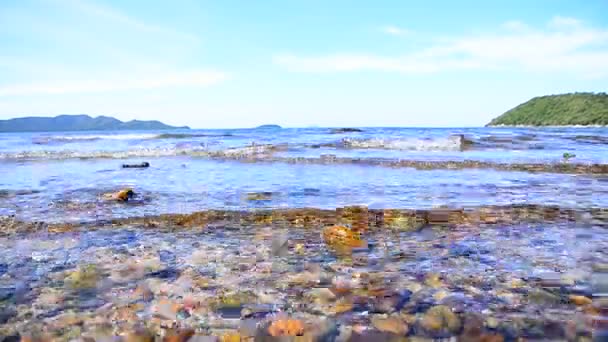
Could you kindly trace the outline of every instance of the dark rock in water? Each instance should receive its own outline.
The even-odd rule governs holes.
[[[363,132],[363,130],[356,128],[339,128],[335,129],[332,129],[331,132],[333,134],[348,133]]]
[[[22,340],[21,336],[18,334],[14,334],[16,335],[4,336],[5,337],[0,336],[0,342],[18,342]]]
[[[274,124],[264,124],[266,125],[261,125],[255,128],[258,129],[281,129],[282,127],[278,125]]]
[[[0,324],[6,324],[9,320],[17,315],[17,311],[14,308],[10,307],[5,307],[1,310],[0,311]]]
[[[141,162],[143,163],[131,164],[122,164],[122,168],[147,168],[150,166],[149,162]]]
[[[4,263],[0,263],[0,276],[7,272],[8,268],[8,265]]]
[[[180,273],[177,269],[173,268],[168,268],[157,271],[148,274],[148,276],[153,278],[168,279],[174,279],[178,277]]]

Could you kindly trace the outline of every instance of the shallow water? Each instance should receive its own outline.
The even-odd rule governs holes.
[[[373,208],[429,208],[442,205],[453,207],[472,207],[484,205],[533,204],[555,205],[570,208],[608,207],[608,179],[604,176],[514,172],[475,169],[455,170],[417,170],[405,168],[389,168],[354,165],[310,165],[275,163],[247,163],[176,157],[155,159],[147,169],[122,169],[116,160],[59,161],[12,163],[0,163],[0,172],[10,176],[0,180],[0,188],[5,189],[5,195],[0,201],[3,205],[0,214],[15,214],[22,219],[56,221],[81,221],[119,217],[154,215],[166,213],[185,213],[210,209],[301,208],[305,207],[331,209],[353,205],[363,205]],[[129,186],[142,195],[140,199],[125,204],[101,200],[101,194]],[[261,199],[250,199],[248,193],[271,193]]]
[[[0,134],[0,215],[15,215],[0,222],[0,336],[25,336],[34,332],[68,341],[82,335],[100,339],[135,331],[142,324],[153,334],[168,336],[174,327],[194,329],[199,335],[219,335],[238,332],[242,337],[257,335],[278,315],[285,314],[306,323],[306,333],[318,340],[382,340],[373,333],[388,333],[377,321],[389,317],[408,327],[389,328],[390,334],[433,338],[464,336],[462,340],[514,341],[519,338],[572,341],[591,337],[607,319],[598,298],[598,269],[608,269],[606,218],[578,219],[584,215],[542,221],[538,215],[512,221],[502,216],[459,221],[431,220],[412,226],[407,216],[391,216],[391,209],[462,208],[483,211],[482,207],[528,205],[585,213],[608,208],[608,175],[583,167],[578,170],[556,167],[533,172],[514,171],[502,166],[516,163],[547,165],[608,163],[608,128],[512,129],[503,128],[421,129],[363,128],[363,132],[335,133],[326,128],[266,130],[204,130],[161,132],[105,132]],[[157,215],[199,212],[211,209],[252,211],[301,208],[336,209],[355,205],[384,210],[385,226],[363,220],[365,246],[344,252],[321,237],[327,222],[311,216],[322,214],[313,211],[301,220],[269,220],[253,223],[239,216],[229,220],[181,222],[179,217],[164,221]],[[424,163],[424,169],[375,162],[380,161],[484,161],[487,166]],[[28,221],[51,223],[87,223],[54,233],[43,224],[29,230]],[[131,187],[136,195],[125,202],[109,200],[107,195]],[[332,337],[319,338],[319,328],[335,327]],[[358,223],[343,215],[334,222],[348,226]],[[125,168],[121,166],[149,161],[149,168]],[[575,159],[565,162],[562,157],[564,152],[576,153]],[[128,218],[147,216],[154,224]],[[468,336],[470,326],[478,327],[476,337]],[[108,225],[107,219],[124,219]],[[295,157],[314,157],[313,162]]]

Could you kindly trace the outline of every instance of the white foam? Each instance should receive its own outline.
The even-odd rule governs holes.
[[[463,136],[455,135],[444,138],[425,139],[415,138],[389,139],[376,138],[366,139],[360,139],[344,138],[342,141],[343,145],[350,148],[373,149],[407,150],[412,151],[459,151],[463,148],[464,141]]]
[[[86,135],[66,135],[46,136],[42,136],[35,139],[36,142],[48,142],[52,141],[63,142],[77,142],[84,141],[107,140],[137,140],[152,139],[156,138],[160,136],[159,134],[88,134]]]

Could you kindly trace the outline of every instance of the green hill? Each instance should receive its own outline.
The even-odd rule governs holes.
[[[536,97],[506,112],[500,116],[492,120],[487,126],[507,125],[508,126],[524,125],[531,126],[556,126],[579,125],[608,125],[608,94],[604,93],[570,93],[572,94],[553,95]]]
[[[94,131],[117,130],[160,130],[180,128],[189,128],[187,127],[175,127],[164,124],[158,121],[146,121],[134,120],[126,122],[121,121],[112,117],[100,116],[94,118],[88,115],[61,115],[54,117],[25,117],[6,120],[0,120],[0,132],[28,132],[61,131]]]

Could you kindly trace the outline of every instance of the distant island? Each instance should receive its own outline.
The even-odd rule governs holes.
[[[584,126],[599,125],[603,126],[608,125],[608,94],[604,93],[568,93],[570,94],[553,95],[536,97],[508,111],[491,121],[487,126],[570,126],[579,125]]]
[[[124,122],[112,117],[104,116],[99,116],[94,118],[88,115],[61,115],[54,117],[25,117],[6,120],[0,120],[0,132],[36,132],[71,131],[100,131],[123,130],[157,130],[180,129],[190,129],[186,126],[180,127],[169,126],[159,121],[147,121],[133,120]]]
[[[255,128],[258,129],[281,129],[282,127],[278,125],[274,124],[264,124],[266,125],[261,125]]]

